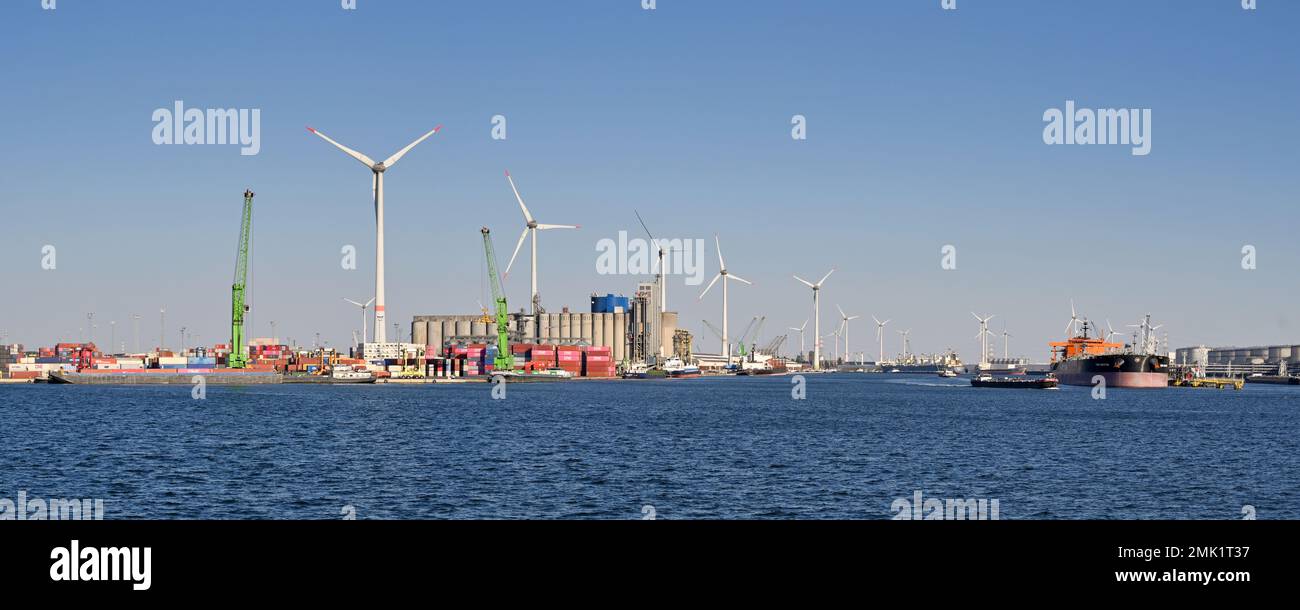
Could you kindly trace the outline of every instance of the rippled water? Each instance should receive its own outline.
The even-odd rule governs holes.
[[[357,518],[641,518],[647,504],[658,518],[890,518],[892,502],[921,490],[925,497],[999,499],[1001,518],[1240,518],[1243,504],[1254,506],[1259,518],[1300,518],[1300,387],[1248,386],[1245,391],[1111,389],[1106,400],[1091,400],[1088,387],[1046,391],[973,389],[960,379],[836,374],[807,376],[807,400],[791,400],[789,377],[522,384],[509,386],[507,400],[492,400],[487,385],[208,387],[206,401],[191,400],[188,387],[0,386],[0,497],[104,498],[106,518],[341,518],[344,505],[354,507]]]

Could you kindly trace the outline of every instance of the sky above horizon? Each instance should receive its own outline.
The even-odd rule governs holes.
[[[112,332],[134,350],[131,316],[139,313],[142,348],[158,343],[160,307],[166,307],[169,346],[184,325],[206,345],[229,341],[230,291],[243,190],[256,190],[250,335],[312,340],[347,346],[360,314],[342,299],[366,300],[373,294],[374,219],[368,170],[304,130],[307,125],[380,160],[439,123],[445,127],[385,174],[388,319],[408,331],[412,315],[475,313],[488,296],[479,227],[491,226],[503,270],[524,222],[502,171],[508,169],[539,222],[583,225],[579,230],[541,233],[539,282],[546,309],[586,311],[591,293],[630,293],[649,276],[598,274],[599,240],[642,236],[635,209],[659,238],[705,239],[704,282],[717,273],[716,233],[730,270],[754,283],[729,289],[733,335],[754,315],[768,316],[762,343],[811,317],[811,292],[790,276],[814,280],[835,267],[821,294],[822,333],[838,326],[837,303],[851,315],[851,350],[877,356],[871,315],[890,320],[886,355],[902,350],[897,330],[910,329],[914,353],[955,349],[968,360],[978,359],[976,311],[1012,334],[1011,353],[1046,361],[1049,341],[1062,339],[1073,299],[1081,316],[1122,327],[1151,312],[1172,346],[1300,344],[1300,248],[1295,237],[1300,91],[1300,3],[1265,0],[1249,12],[1237,0],[961,1],[949,12],[936,0],[769,2],[659,0],[654,11],[633,0],[431,2],[359,0],[354,11],[333,0],[195,2],[58,0],[55,10],[42,10],[40,0],[12,0],[0,6],[0,116],[4,116],[0,211],[5,249],[0,326],[9,341],[33,346],[83,338],[92,311],[100,344]],[[1135,157],[1125,145],[1047,146],[1042,114],[1069,101],[1081,108],[1151,109],[1151,154]],[[260,151],[246,157],[233,145],[155,145],[153,112],[178,100],[188,107],[260,109]],[[698,351],[719,350],[701,319],[721,324],[721,294],[677,277],[669,285],[669,307],[696,336]],[[514,311],[529,298],[527,244],[505,286]],[[807,140],[791,139],[793,116],[807,117]],[[507,140],[492,139],[493,115],[507,117]],[[346,244],[357,248],[356,270],[339,265]],[[941,268],[943,246],[956,248],[956,269]],[[1257,269],[1241,268],[1246,245],[1255,247]],[[44,247],[55,246],[57,268],[43,269]]]

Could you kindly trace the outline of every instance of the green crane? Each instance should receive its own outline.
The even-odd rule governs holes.
[[[510,349],[508,337],[509,327],[507,308],[507,301],[504,295],[497,270],[496,261],[489,228],[482,226],[481,231],[483,238],[486,259],[491,287],[495,304],[498,354],[494,360],[494,372],[514,371],[514,361]]]
[[[254,194],[251,190],[245,190],[240,238],[237,247],[237,256],[234,280],[232,291],[231,350],[227,360],[228,367],[238,369],[247,368],[248,357],[244,334],[244,318],[249,309],[245,302],[245,289],[247,278],[248,256],[251,232],[252,206]]]

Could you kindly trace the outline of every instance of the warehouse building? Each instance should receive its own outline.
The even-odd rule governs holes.
[[[566,306],[558,313],[543,312],[536,314],[521,312],[508,314],[510,341],[520,343],[610,346],[614,362],[655,362],[662,347],[668,348],[665,355],[671,356],[678,316],[676,312],[659,313],[653,284],[644,284],[634,297],[592,295],[590,312],[571,312]],[[497,338],[495,319],[489,314],[451,315],[415,315],[411,328],[412,343],[427,346],[440,354],[449,346],[476,343],[496,344]]]

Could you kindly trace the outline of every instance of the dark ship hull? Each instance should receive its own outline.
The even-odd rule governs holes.
[[[1074,357],[1057,363],[1053,366],[1053,372],[1061,384],[1080,386],[1095,386],[1094,378],[1098,376],[1103,378],[1107,387],[1134,388],[1164,388],[1168,386],[1168,357],[1148,354],[1103,354]]]

